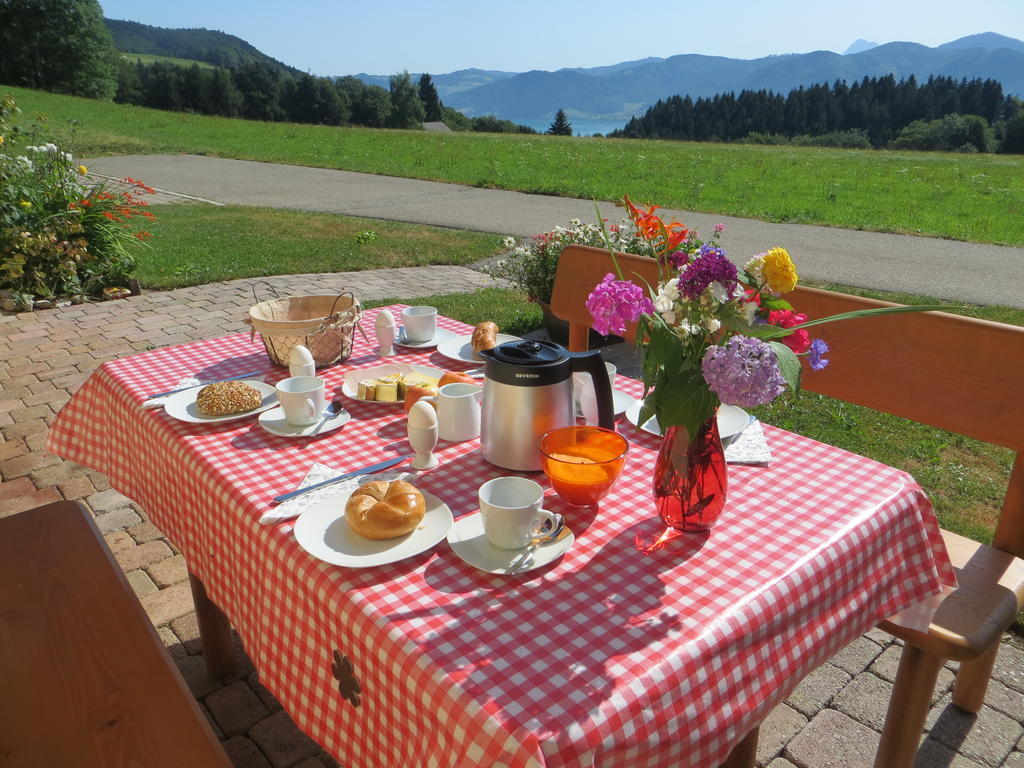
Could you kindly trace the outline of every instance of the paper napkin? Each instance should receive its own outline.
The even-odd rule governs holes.
[[[760,422],[755,419],[741,432],[725,446],[725,457],[727,463],[742,464],[768,464],[771,460],[771,455]]]
[[[299,516],[313,505],[324,500],[344,493],[349,494],[364,483],[373,480],[384,480],[389,481],[397,479],[409,480],[413,475],[407,473],[383,472],[357,476],[340,481],[284,502],[264,511],[258,522],[264,526]],[[320,463],[314,463],[304,477],[296,487],[296,490],[330,479],[344,473],[343,471]]]
[[[142,404],[142,408],[150,408],[163,407],[169,399],[170,395],[152,398],[144,400]],[[193,377],[187,377],[178,381],[178,383],[169,389],[179,389],[201,385],[202,381]]]

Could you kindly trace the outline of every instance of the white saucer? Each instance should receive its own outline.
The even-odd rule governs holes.
[[[717,416],[720,438],[724,440],[734,437],[744,430],[754,419],[744,409],[731,405],[720,405]],[[626,410],[625,415],[629,422],[636,426],[643,401],[638,400]],[[652,417],[642,425],[641,429],[659,437],[662,433],[656,417]]]
[[[513,561],[522,554],[523,550],[505,550],[495,547],[489,543],[483,531],[482,519],[479,511],[459,518],[454,524],[448,534],[448,542],[455,554],[469,564],[483,571],[495,574],[506,574]],[[534,553],[532,563],[521,569],[518,573],[524,573],[547,565],[556,560],[570,548],[575,540],[573,532],[566,525],[557,540],[541,544]]]
[[[628,394],[616,389],[612,389],[613,399],[613,409],[615,417],[622,414],[639,402],[635,398]],[[576,415],[583,416],[579,402],[577,401],[575,405]]]
[[[451,337],[437,346],[437,351],[443,356],[456,361],[471,363],[479,363],[484,359],[474,355],[471,342],[472,334]],[[521,340],[521,337],[498,333],[496,337],[497,344],[501,344]]]
[[[335,415],[311,425],[301,426],[290,425],[285,418],[283,410],[280,406],[261,413],[258,420],[261,427],[266,431],[272,434],[283,437],[302,437],[317,436],[328,433],[341,427],[351,419],[351,415],[343,409]]]
[[[423,341],[405,341],[401,331],[396,336],[395,344],[402,347],[419,349],[420,348],[429,348],[437,346],[441,343],[450,339],[456,336],[455,332],[446,329],[436,328],[434,336],[430,339]]]
[[[420,525],[410,533],[398,538],[385,540],[372,540],[355,533],[344,518],[345,503],[355,488],[350,488],[313,504],[297,518],[294,528],[296,540],[305,551],[324,562],[351,568],[366,568],[395,562],[423,553],[445,538],[453,523],[452,511],[445,503],[426,491],[422,491],[426,504],[426,514]]]
[[[196,398],[205,385],[200,385],[168,396],[164,409],[168,415],[178,420],[191,423],[212,423],[223,422],[246,418],[273,408],[277,403],[276,387],[257,380],[245,380],[244,383],[253,387],[259,391],[262,398],[260,407],[248,411],[222,416],[205,416],[200,413],[197,406]]]

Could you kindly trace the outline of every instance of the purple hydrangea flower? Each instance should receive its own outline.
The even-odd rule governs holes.
[[[829,360],[825,359],[824,356],[829,350],[828,344],[822,339],[816,337],[811,343],[807,353],[807,358],[810,365],[813,370],[822,370],[829,364]]]
[[[713,282],[718,282],[724,289],[727,295],[732,295],[737,283],[738,277],[736,265],[727,259],[722,249],[705,244],[701,246],[700,250],[694,259],[683,268],[679,280],[679,290],[687,299],[696,300]]]
[[[689,253],[683,250],[677,250],[669,255],[669,261],[675,270],[681,269],[689,263]]]
[[[771,402],[786,389],[786,383],[780,372],[776,356],[768,344],[757,339],[743,336],[732,336],[725,345],[709,347],[702,361],[702,371],[709,388],[723,403],[745,407],[753,407]]]
[[[643,314],[654,313],[654,305],[642,288],[628,281],[616,280],[614,274],[608,273],[587,298],[586,306],[593,319],[593,329],[604,335],[612,334],[623,335],[626,331],[626,324],[637,321]]]

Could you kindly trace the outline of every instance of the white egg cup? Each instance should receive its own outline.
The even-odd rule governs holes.
[[[386,357],[395,355],[394,347],[396,336],[396,323],[393,314],[386,310],[381,310],[378,314],[375,321],[375,333],[379,347],[378,355],[382,357]]]

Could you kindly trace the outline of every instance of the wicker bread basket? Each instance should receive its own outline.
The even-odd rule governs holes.
[[[275,365],[288,367],[291,349],[297,344],[309,348],[318,369],[349,358],[352,348],[354,331],[358,326],[362,313],[360,302],[349,292],[338,295],[312,295],[277,298],[261,302],[250,308],[246,321],[251,327],[251,338],[259,333],[270,359]]]

